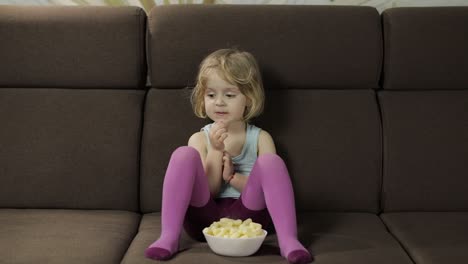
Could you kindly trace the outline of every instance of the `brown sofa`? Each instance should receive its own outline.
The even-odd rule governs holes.
[[[0,6],[0,263],[156,263],[144,257],[144,249],[159,236],[162,181],[171,152],[208,121],[194,118],[188,96],[202,57],[219,48],[236,47],[250,51],[257,57],[263,74],[267,97],[265,113],[253,122],[273,134],[279,153],[287,162],[295,190],[299,238],[315,255],[316,263],[432,263],[468,263],[468,48],[468,7],[397,8],[386,10],[381,16],[374,8],[362,6],[281,6],[178,5],[154,8],[148,16],[140,8]],[[287,263],[280,257],[275,234],[269,235],[261,248],[254,256],[243,258],[222,257],[211,252],[206,244],[193,241],[184,233],[181,238],[181,252],[169,263]],[[145,84],[148,72],[150,84]]]

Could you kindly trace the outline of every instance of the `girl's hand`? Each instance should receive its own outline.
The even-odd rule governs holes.
[[[210,130],[209,135],[211,145],[214,150],[220,151],[224,151],[225,148],[224,141],[227,137],[228,136],[226,124],[222,121],[218,122],[215,122]]]
[[[228,183],[232,178],[234,174],[234,168],[230,154],[225,151],[223,154],[223,170],[222,175],[224,180]]]

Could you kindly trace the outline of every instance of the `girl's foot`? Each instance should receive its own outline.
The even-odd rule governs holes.
[[[285,257],[288,261],[289,263],[294,264],[300,264],[311,263],[314,259],[313,257],[303,245],[296,239],[293,238],[282,244],[280,242],[280,250],[281,256]]]
[[[174,254],[178,251],[178,242],[176,239],[175,243],[169,241],[165,239],[160,238],[149,246],[145,251],[145,256],[148,258],[156,260],[168,260],[172,258]]]
[[[165,249],[157,247],[150,247],[145,250],[145,256],[148,258],[156,260],[168,260],[173,257],[172,256],[171,252]]]
[[[288,254],[287,259],[289,263],[294,264],[302,264],[311,263],[313,260],[313,258],[309,252],[302,250],[295,250]]]

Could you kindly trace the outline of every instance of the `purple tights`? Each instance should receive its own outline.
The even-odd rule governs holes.
[[[172,154],[163,183],[162,210],[162,229],[160,237],[146,249],[145,255],[150,258],[160,260],[170,259],[178,250],[179,240],[188,206],[203,207],[211,200],[208,182],[198,151],[191,147],[179,147]],[[271,216],[277,235],[281,255],[291,263],[308,263],[312,261],[312,257],[297,238],[296,215],[293,189],[286,166],[281,158],[274,154],[266,154],[258,157],[242,193],[242,204],[248,209],[257,211],[267,208]]]

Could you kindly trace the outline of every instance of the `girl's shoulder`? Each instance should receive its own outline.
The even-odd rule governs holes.
[[[200,151],[205,150],[206,148],[206,136],[205,136],[203,131],[200,131],[195,133],[189,138],[188,145],[189,146],[193,147]]]
[[[267,153],[271,153],[276,154],[276,150],[275,145],[273,139],[269,133],[265,130],[261,129],[259,133],[258,140],[258,155],[259,155]]]

